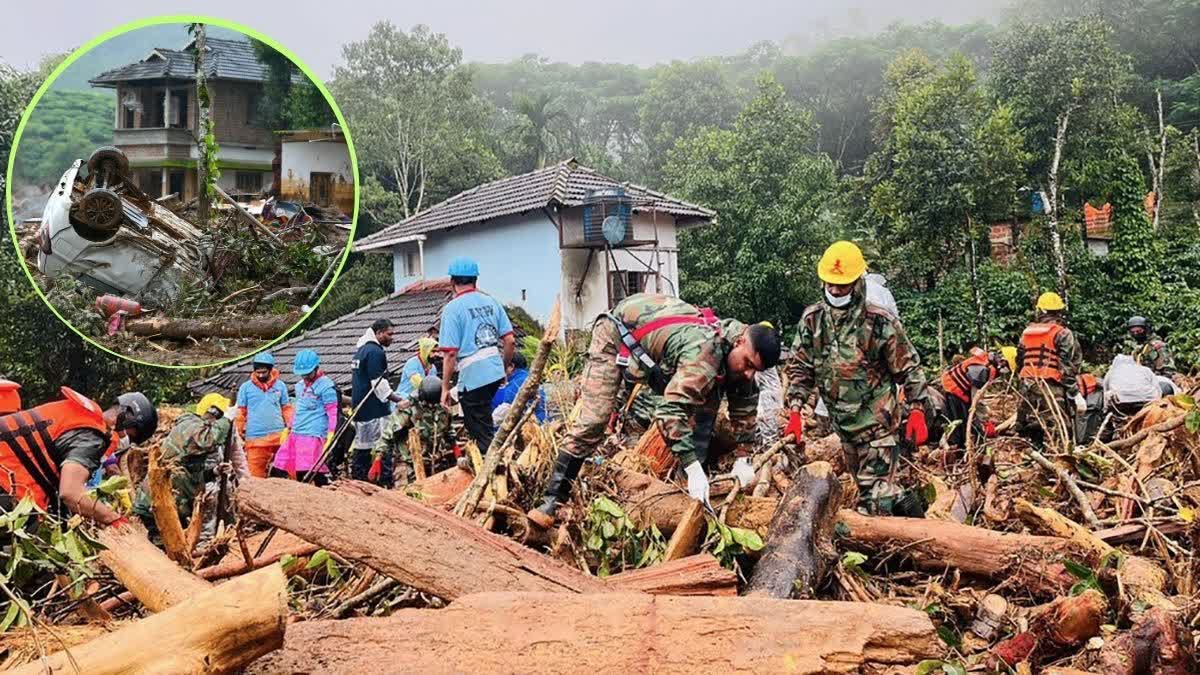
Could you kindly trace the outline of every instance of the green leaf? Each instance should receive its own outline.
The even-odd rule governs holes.
[[[607,497],[599,496],[593,501],[593,507],[616,518],[623,518],[625,514],[621,507]]]
[[[589,550],[598,551],[602,549],[604,545],[604,541],[599,533],[592,533],[588,538],[585,545]]]
[[[1187,411],[1195,408],[1195,401],[1194,397],[1188,394],[1177,394],[1174,398],[1175,403]]]
[[[285,554],[280,559],[281,568],[285,571],[287,571],[298,563],[298,558],[291,554]]]
[[[606,539],[610,539],[615,536],[617,531],[615,526],[610,522],[606,521],[601,524],[601,534]]]
[[[101,493],[107,495],[112,495],[121,490],[127,489],[130,484],[129,478],[124,475],[115,475],[104,480],[96,489]]]
[[[19,604],[10,601],[8,609],[2,621],[0,621],[0,633],[7,631],[9,628],[17,618],[20,612]]]
[[[325,564],[330,558],[330,553],[324,549],[320,549],[313,555],[305,566],[306,570],[314,569]]]
[[[928,659],[918,663],[914,671],[914,675],[932,675],[943,672],[945,663],[937,659]]]
[[[1064,559],[1063,564],[1067,571],[1078,579],[1086,581],[1095,578],[1095,572],[1090,568],[1086,566],[1069,559]]]
[[[942,668],[946,675],[967,675],[967,670],[962,664],[955,662],[948,662],[943,664]]]
[[[1200,430],[1200,409],[1192,409],[1187,415],[1184,421],[1185,428],[1188,433],[1195,434]]]
[[[859,552],[853,551],[848,551],[841,557],[841,564],[843,568],[850,569],[858,568],[868,560],[867,556]]]
[[[946,625],[941,625],[936,630],[938,637],[946,644],[957,649],[961,647],[961,638],[957,635],[953,629]]]
[[[744,550],[749,551],[756,551],[764,548],[764,543],[759,535],[756,531],[745,528],[731,527],[730,531],[733,541],[741,545]]]
[[[328,576],[335,580],[341,579],[341,570],[332,557],[328,557],[325,562],[326,572]]]

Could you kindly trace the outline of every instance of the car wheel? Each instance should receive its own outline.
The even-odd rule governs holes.
[[[102,146],[93,151],[88,161],[89,172],[94,174],[98,171],[108,173],[108,179],[111,183],[121,176],[127,175],[129,170],[129,162],[123,151],[113,146]]]
[[[88,192],[80,199],[77,210],[78,216],[92,228],[105,231],[113,231],[117,229],[123,216],[123,209],[120,197],[114,191],[104,188],[96,188]]]

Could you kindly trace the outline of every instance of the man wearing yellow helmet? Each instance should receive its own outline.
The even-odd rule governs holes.
[[[830,246],[818,264],[818,274],[824,285],[824,300],[805,309],[786,370],[789,379],[786,401],[791,413],[783,433],[801,437],[804,429],[800,410],[818,393],[829,408],[831,425],[840,438],[848,467],[855,475],[859,488],[859,508],[869,512],[920,516],[924,511],[918,491],[904,489],[896,472],[902,426],[905,439],[915,447],[928,441],[926,380],[920,368],[920,359],[895,314],[867,300],[864,275],[867,266],[859,247],[849,241],[839,241]],[[904,397],[903,412],[898,392],[902,390]]]
[[[1073,333],[1065,324],[1065,303],[1057,293],[1045,292],[1040,295],[1036,303],[1037,319],[1024,330],[1017,350],[1016,363],[1021,385],[1017,416],[1017,431],[1028,438],[1039,448],[1043,445],[1046,432],[1056,428],[1061,417],[1068,427],[1060,432],[1068,438],[1075,437],[1074,418],[1085,413],[1087,404],[1076,385],[1081,363],[1081,356],[1078,343]]]

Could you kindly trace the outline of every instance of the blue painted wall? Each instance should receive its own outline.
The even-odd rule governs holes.
[[[548,317],[556,294],[560,293],[562,268],[557,228],[541,211],[500,218],[484,223],[459,227],[449,231],[430,233],[424,243],[425,278],[430,279],[446,276],[450,260],[463,254],[473,257],[480,265],[480,288],[500,300],[503,304],[521,306],[535,318],[543,320]],[[398,252],[393,258],[395,288],[399,289],[420,278],[416,276],[405,276],[403,258]],[[416,243],[402,245],[415,250]]]

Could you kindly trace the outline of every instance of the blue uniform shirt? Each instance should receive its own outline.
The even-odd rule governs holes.
[[[323,438],[335,429],[329,429],[326,408],[328,404],[338,404],[337,392],[333,382],[329,377],[323,375],[313,382],[311,388],[302,379],[295,384],[295,397],[292,433],[305,436]]]
[[[497,390],[493,398],[492,405],[493,410],[504,403],[512,404],[520,388],[528,378],[530,372],[525,369],[518,369],[513,372],[504,386]],[[542,423],[546,421],[547,415],[545,393],[539,386],[534,414],[538,422]]]
[[[247,439],[256,439],[282,431],[285,427],[282,411],[282,407],[288,405],[289,399],[285,385],[279,377],[265,390],[250,381],[243,382],[239,388],[235,405],[246,408],[246,419],[245,434]]]
[[[505,374],[503,360],[499,347],[501,338],[512,333],[513,328],[503,307],[491,296],[473,290],[462,293],[455,298],[443,309],[439,332],[439,347],[446,351],[456,352],[460,391],[471,391],[503,379]]]
[[[396,389],[396,393],[400,396],[406,398],[416,395],[416,391],[412,383],[412,377],[415,375],[425,377],[434,374],[437,370],[431,365],[427,368],[422,365],[418,356],[413,356],[406,362],[402,371],[400,381]]]

